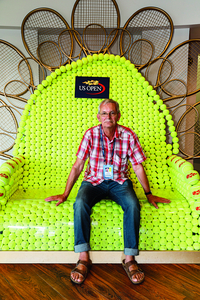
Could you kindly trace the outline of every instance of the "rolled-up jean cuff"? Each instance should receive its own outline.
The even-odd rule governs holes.
[[[74,248],[75,253],[77,253],[89,251],[91,250],[90,245],[87,243],[83,243],[85,244],[75,245]]]
[[[137,249],[125,248],[124,250],[124,254],[127,255],[134,256],[138,256],[139,254],[139,250]]]

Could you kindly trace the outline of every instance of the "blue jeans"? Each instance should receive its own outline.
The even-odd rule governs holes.
[[[77,195],[76,200],[74,204],[74,223],[75,245],[74,249],[76,253],[87,251],[91,249],[89,244],[90,238],[90,222],[91,208],[102,199],[106,197],[114,201],[121,206],[124,212],[123,222],[124,238],[124,251],[125,255],[132,255],[134,256],[139,254],[138,247],[139,234],[140,212],[140,208],[139,201],[133,189],[132,181],[128,179],[122,185],[114,181],[110,180],[104,180],[101,184],[94,186],[90,182],[83,181]]]

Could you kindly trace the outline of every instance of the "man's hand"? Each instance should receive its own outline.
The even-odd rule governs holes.
[[[151,203],[157,210],[158,208],[158,207],[156,203],[170,203],[171,201],[167,199],[152,195],[153,194],[149,194],[148,196],[147,194],[147,198],[150,204]]]
[[[51,196],[46,198],[45,201],[48,202],[54,201],[58,201],[56,204],[56,206],[58,206],[62,203],[66,201],[66,197],[63,196],[65,195],[57,195],[55,196]]]

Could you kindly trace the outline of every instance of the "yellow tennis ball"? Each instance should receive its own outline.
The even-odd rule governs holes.
[[[10,175],[9,174],[4,172],[0,172],[0,186],[4,186],[8,184],[10,179]]]
[[[200,177],[198,172],[195,170],[190,170],[191,171],[187,171],[185,174],[185,179],[188,184],[192,185],[196,185],[199,181]]]
[[[197,199],[199,199],[200,197],[200,181],[198,184],[191,186],[190,190],[190,194],[192,198]]]
[[[0,200],[3,200],[4,199],[6,195],[6,191],[5,191],[4,187],[0,186]]]
[[[62,73],[66,72],[66,67],[65,66],[61,66],[60,69]]]
[[[14,173],[16,168],[15,168],[14,164],[11,164],[10,161],[6,161],[8,162],[3,163],[0,169],[2,171],[0,172],[5,172],[10,174],[11,175]]]
[[[182,163],[181,161],[179,167],[182,173],[184,174],[188,172],[189,171],[193,170],[194,168],[192,164],[191,163],[184,160]]]

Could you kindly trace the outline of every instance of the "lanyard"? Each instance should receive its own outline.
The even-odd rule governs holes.
[[[102,129],[102,125],[100,125],[100,135],[102,147],[102,151],[104,159],[104,163],[106,164],[105,150],[103,140]],[[114,153],[115,143],[115,139],[114,137],[113,146],[112,153],[110,162],[111,162],[112,165]]]

